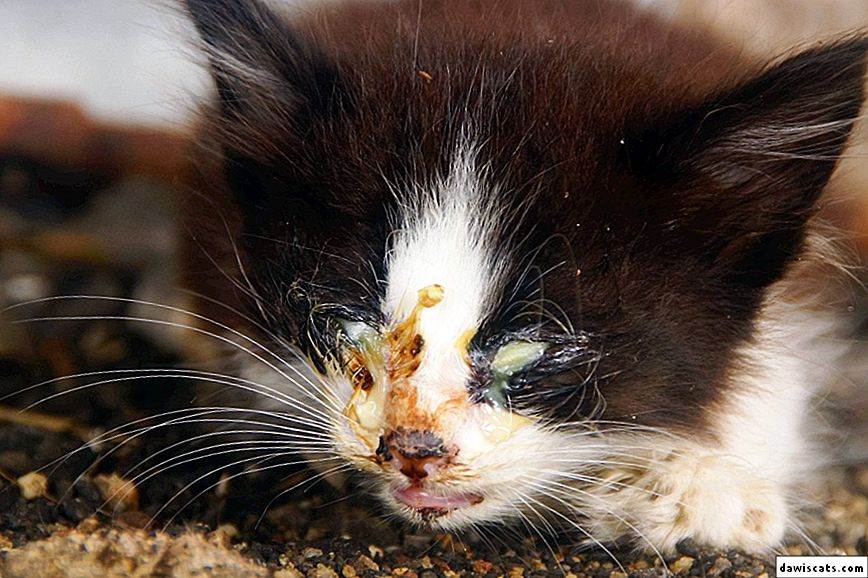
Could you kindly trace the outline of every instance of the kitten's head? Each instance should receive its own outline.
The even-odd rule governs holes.
[[[413,2],[343,6],[293,26],[256,0],[186,1],[210,57],[219,97],[211,117],[241,220],[240,257],[258,298],[259,314],[271,333],[305,351],[319,372],[335,448],[358,467],[385,503],[411,520],[446,529],[552,507],[539,496],[586,477],[599,465],[628,462],[630,432],[657,431],[713,436],[713,413],[729,389],[737,349],[748,341],[764,294],[798,256],[812,215],[860,108],[865,40],[851,40],[805,52],[750,75],[737,72],[746,66],[686,33],[667,30],[618,6],[585,10],[582,3],[531,1],[465,3]]]

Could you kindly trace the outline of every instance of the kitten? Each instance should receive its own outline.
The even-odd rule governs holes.
[[[251,407],[281,412],[326,449],[309,453],[324,473],[349,466],[390,511],[417,525],[446,531],[524,519],[571,530],[598,542],[628,539],[642,547],[671,553],[681,539],[757,552],[774,547],[795,524],[794,490],[819,457],[810,416],[812,399],[838,355],[835,308],[847,295],[817,219],[824,191],[861,108],[866,39],[852,36],[760,67],[699,34],[660,23],[626,4],[548,0],[417,1],[334,3],[293,19],[258,0],[185,0],[209,60],[217,89],[202,140],[217,157],[222,181],[202,186],[207,203],[191,202],[188,275],[209,318],[224,319],[231,339],[247,333],[291,363],[275,362],[266,351],[240,357],[234,365],[249,385]]]

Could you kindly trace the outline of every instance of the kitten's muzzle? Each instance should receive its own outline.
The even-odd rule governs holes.
[[[440,437],[428,430],[410,430],[403,428],[386,432],[380,438],[376,452],[381,461],[389,463],[413,482],[417,482],[434,474],[449,461],[456,452],[449,449]]]

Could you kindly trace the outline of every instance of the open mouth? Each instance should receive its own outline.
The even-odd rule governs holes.
[[[425,515],[441,515],[453,510],[464,508],[480,503],[484,500],[481,495],[473,493],[465,493],[446,495],[433,494],[417,486],[411,486],[404,489],[394,491],[394,497],[401,503]]]

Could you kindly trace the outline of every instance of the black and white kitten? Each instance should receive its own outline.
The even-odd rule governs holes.
[[[778,544],[794,523],[794,488],[819,457],[810,423],[811,401],[843,348],[832,339],[842,290],[818,219],[825,188],[861,108],[866,39],[855,37],[813,48],[765,67],[746,61],[706,37],[660,23],[625,4],[558,0],[410,0],[331,3],[304,17],[289,18],[258,0],[185,0],[208,56],[218,92],[206,116],[205,148],[218,152],[221,181],[202,188],[210,203],[192,202],[189,276],[210,318],[228,312],[211,298],[250,316],[249,324],[230,314],[226,323],[255,336],[292,364],[238,363],[240,374],[267,393],[267,409],[280,411],[354,468],[387,508],[414,523],[444,531],[528,517],[605,541],[623,538],[669,553],[681,539],[760,552]]]

